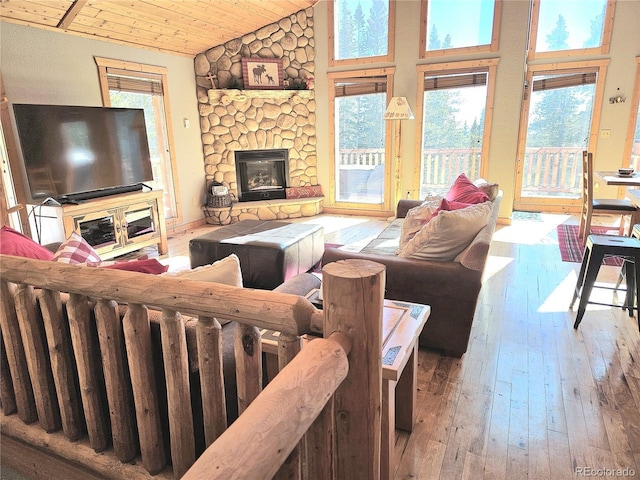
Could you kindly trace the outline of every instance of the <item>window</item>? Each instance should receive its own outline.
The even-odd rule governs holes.
[[[570,52],[575,55],[596,54],[607,54],[609,49],[615,5],[615,1],[599,0],[534,0],[532,18],[529,58],[547,58],[560,56],[561,52]]]
[[[362,72],[346,72],[329,74],[331,81],[331,104],[333,123],[331,133],[333,147],[332,190],[332,203],[340,203],[344,206],[379,210],[388,209],[390,200],[389,191],[389,166],[385,160],[387,156],[387,123],[383,118],[389,98],[392,69],[382,69],[374,71]]]
[[[145,112],[145,119],[154,180],[150,186],[155,189],[160,189],[164,191],[163,200],[164,212],[168,221],[179,219],[180,214],[177,202],[177,186],[170,126],[170,119],[165,105],[169,102],[166,98],[167,84],[166,72],[164,68],[117,61],[95,57],[99,69],[103,101],[104,106],[135,108],[142,108]]]
[[[421,129],[418,171],[415,176],[417,183],[414,188],[419,191],[419,199],[433,193],[445,193],[460,173],[464,173],[472,180],[485,176],[487,165],[481,160],[488,157],[488,142],[486,132],[490,131],[495,73],[497,60],[486,60],[479,62],[485,65],[472,67],[469,63],[461,62],[450,70],[444,70],[436,65],[418,67],[423,76],[422,93],[419,97],[419,117]]]
[[[632,104],[631,109],[629,127],[628,125],[627,141],[625,145],[625,157],[629,160],[622,165],[624,167],[629,166],[633,167],[636,171],[640,171],[640,57],[636,58],[637,65],[636,69],[635,86],[631,100]]]
[[[582,150],[596,150],[598,109],[602,102],[608,60],[591,60],[582,62],[559,63],[552,65],[530,65],[527,74],[518,145],[516,183],[514,207],[521,210],[537,210],[554,211],[578,207],[581,203]]]
[[[329,31],[329,38],[334,40],[329,42],[329,66],[393,61],[394,40],[395,0],[329,0],[328,5]]]
[[[499,24],[502,4],[501,0],[422,0],[421,19],[421,57],[460,53],[487,52],[497,52],[498,46]]]

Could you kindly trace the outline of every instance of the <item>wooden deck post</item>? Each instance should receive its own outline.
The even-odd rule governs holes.
[[[349,374],[334,394],[336,479],[365,478],[375,480],[380,479],[381,409],[382,370],[381,360],[384,289],[386,275],[384,266],[370,261],[353,259],[330,263],[323,268],[324,325],[323,334],[325,339],[338,330],[348,334],[352,341],[352,347],[349,357]]]

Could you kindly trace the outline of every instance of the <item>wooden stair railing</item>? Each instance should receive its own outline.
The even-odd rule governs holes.
[[[0,259],[0,324],[3,351],[0,361],[0,382],[2,463],[38,478],[155,478],[227,478],[379,478],[381,382],[381,325],[385,267],[371,262],[350,261],[333,263],[324,268],[325,312],[319,311],[304,298],[299,296],[113,270],[80,267],[2,255]],[[227,431],[222,368],[221,328],[216,317],[237,321],[235,348],[240,416]],[[197,357],[201,395],[204,453],[197,459],[190,381],[190,355],[182,314],[196,317]],[[262,366],[259,328],[280,331],[279,361],[282,371],[261,393]],[[154,364],[154,343],[150,317],[161,310],[159,321],[162,356],[161,365]],[[299,354],[300,334],[324,331],[325,340],[311,341]],[[158,375],[163,373],[162,391],[158,391]]]

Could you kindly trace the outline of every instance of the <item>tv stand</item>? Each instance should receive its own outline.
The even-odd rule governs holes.
[[[73,194],[63,195],[58,198],[58,201],[63,204],[78,204],[83,201],[114,195],[139,191],[143,190],[143,184],[139,183],[136,184],[120,186],[97,190],[92,190]]]
[[[75,204],[64,204],[57,206],[28,206],[34,211],[30,217],[32,232],[41,232],[40,242],[44,244],[63,241],[74,231],[78,232],[97,252],[104,261],[148,246],[157,245],[159,256],[168,253],[165,219],[162,201],[163,192],[159,189],[154,191],[126,193],[91,199]]]

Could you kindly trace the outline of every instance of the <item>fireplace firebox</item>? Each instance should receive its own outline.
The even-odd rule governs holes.
[[[288,151],[284,149],[270,149],[266,150],[247,150],[235,152],[235,160],[238,191],[238,200],[242,202],[259,200],[280,199],[286,198],[286,188],[288,184]]]

